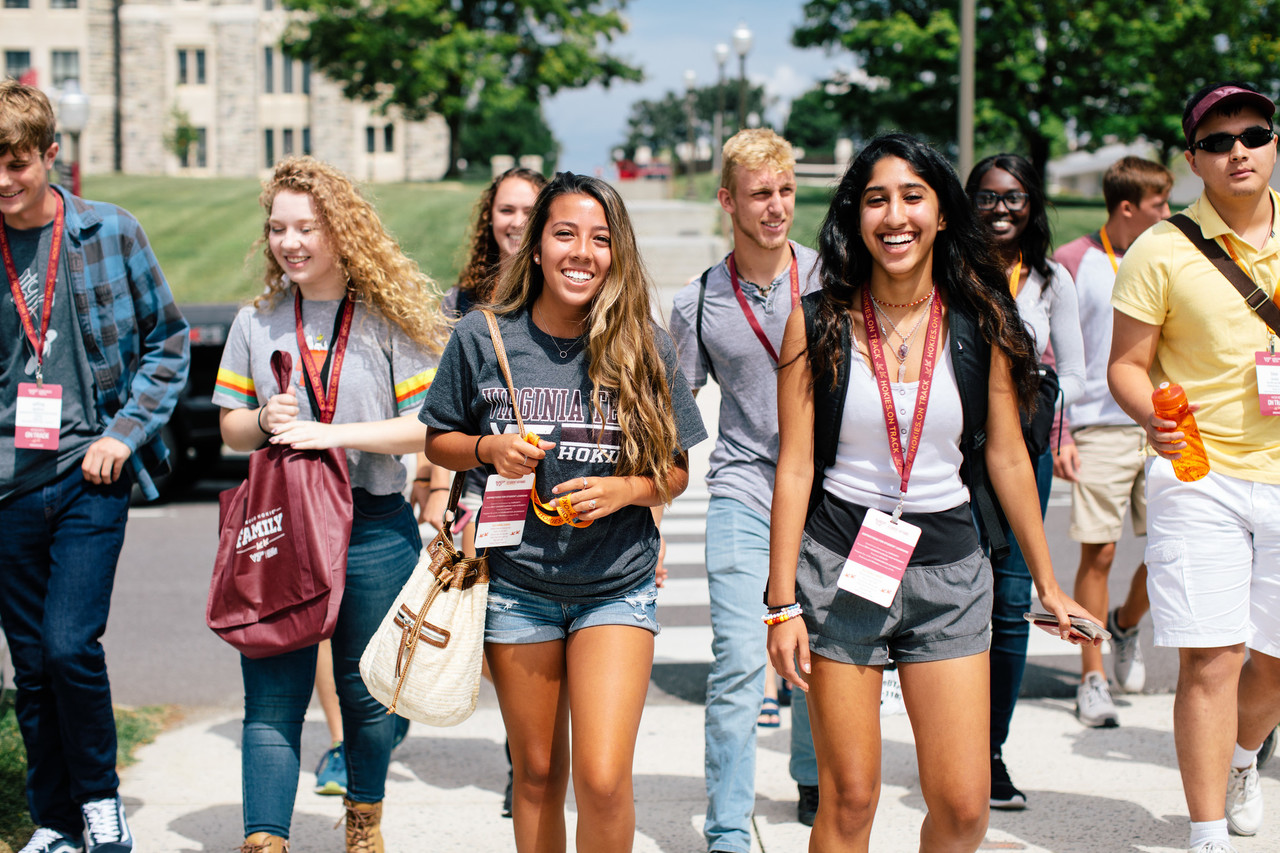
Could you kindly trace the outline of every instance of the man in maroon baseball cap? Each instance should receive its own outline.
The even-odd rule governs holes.
[[[1280,278],[1280,196],[1268,186],[1278,159],[1273,102],[1248,84],[1223,82],[1204,87],[1188,100],[1182,121],[1190,168],[1203,180],[1204,192],[1184,213],[1151,227],[1132,243],[1119,267],[1112,295],[1114,322],[1108,377],[1112,395],[1129,416],[1144,427],[1153,458],[1146,459],[1148,588],[1155,645],[1178,648],[1180,667],[1174,715],[1175,742],[1190,819],[1190,853],[1233,853],[1228,833],[1249,836],[1265,830],[1256,756],[1268,733],[1280,722],[1280,468],[1280,410],[1264,390],[1272,379],[1274,333],[1208,255],[1220,255],[1243,270],[1256,286],[1249,298],[1275,299]],[[1209,473],[1191,483],[1177,479],[1170,461],[1189,451],[1181,426],[1154,413],[1151,393],[1157,384],[1179,383],[1198,410],[1195,416],[1207,453]]]

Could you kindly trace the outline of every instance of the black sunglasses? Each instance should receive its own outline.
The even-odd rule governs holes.
[[[1258,127],[1250,127],[1240,134],[1235,135],[1223,132],[1211,134],[1195,142],[1192,147],[1198,149],[1217,154],[1229,152],[1238,140],[1248,149],[1257,149],[1271,142],[1275,137],[1274,129]]]
[[[1028,193],[1015,191],[1002,194],[987,190],[982,190],[975,193],[974,198],[975,207],[981,211],[993,210],[999,202],[1003,202],[1006,209],[1010,212],[1019,212],[1027,205],[1029,198]]]

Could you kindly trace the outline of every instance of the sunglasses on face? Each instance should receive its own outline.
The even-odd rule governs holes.
[[[1029,197],[1027,193],[1014,191],[1002,194],[987,190],[975,192],[974,203],[977,209],[981,211],[993,210],[1001,201],[1009,212],[1018,212],[1027,206]]]
[[[1236,135],[1223,132],[1211,134],[1195,142],[1193,148],[1217,154],[1229,152],[1238,140],[1248,149],[1257,149],[1271,142],[1275,137],[1275,131],[1269,128],[1257,127],[1250,127],[1240,134]]]

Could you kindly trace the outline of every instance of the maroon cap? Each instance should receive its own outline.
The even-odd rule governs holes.
[[[1256,109],[1269,119],[1275,114],[1275,105],[1271,100],[1261,93],[1235,85],[1223,84],[1205,95],[1195,106],[1183,122],[1183,128],[1188,147],[1192,146],[1197,127],[1210,110],[1231,103]]]

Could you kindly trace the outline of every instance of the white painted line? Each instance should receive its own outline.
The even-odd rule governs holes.
[[[708,583],[705,578],[679,578],[677,579],[668,579],[663,587],[659,590],[658,604],[660,621],[663,606],[686,606],[709,605],[709,594]]]
[[[710,626],[686,626],[663,628],[655,639],[655,663],[690,663],[711,662],[712,658],[711,650],[713,635]]]

